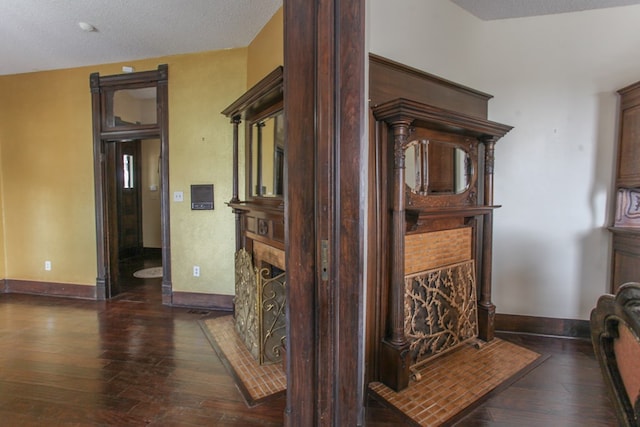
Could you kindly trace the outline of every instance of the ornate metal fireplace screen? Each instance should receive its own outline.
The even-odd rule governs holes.
[[[467,341],[476,338],[478,334],[476,285],[473,260],[446,267],[422,272],[405,277],[405,334],[410,342],[410,358],[412,366],[419,365],[444,352],[449,351]]]
[[[261,364],[265,364],[281,362],[285,339],[285,330],[286,272],[275,273],[275,267],[258,269],[253,266],[251,255],[245,250],[241,248],[236,254],[235,264],[236,272],[235,295],[235,322],[236,330],[254,358]]]

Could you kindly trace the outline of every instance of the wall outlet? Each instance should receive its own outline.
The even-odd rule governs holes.
[[[199,277],[200,275],[200,267],[198,266],[193,266],[193,276],[195,277]]]
[[[174,202],[183,202],[184,198],[183,192],[181,191],[175,191],[173,194],[174,197],[173,198]]]
[[[52,268],[51,261],[47,261],[49,260],[45,261],[44,265],[44,269],[47,271],[51,271]]]

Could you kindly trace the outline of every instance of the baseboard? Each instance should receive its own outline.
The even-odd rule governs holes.
[[[0,286],[0,293],[13,293],[63,297],[95,300],[97,290],[96,286],[89,286],[73,284],[6,279],[1,281]],[[233,295],[207,294],[203,293],[183,292],[172,292],[171,301],[166,301],[167,305],[206,309],[210,310],[233,311]]]
[[[64,283],[46,282],[19,280],[9,279],[5,279],[3,288],[5,293],[14,293],[42,295],[96,300],[96,287],[88,285],[81,285]]]
[[[590,326],[587,320],[564,319],[506,314],[497,313],[495,317],[495,330],[503,332],[530,333],[534,334],[589,339],[590,335]],[[96,300],[96,286],[91,286],[62,283],[6,279],[0,281],[0,293],[18,293],[53,296]],[[171,305],[198,308],[205,308],[210,310],[233,311],[233,295],[209,294],[177,291],[173,292]]]
[[[590,339],[590,325],[588,320],[562,319],[519,315],[503,314],[495,314],[495,330],[505,332],[529,333],[533,334]]]
[[[189,292],[173,291],[171,306],[180,306],[198,308],[204,308],[212,310],[231,311],[233,310],[233,295],[210,294]]]

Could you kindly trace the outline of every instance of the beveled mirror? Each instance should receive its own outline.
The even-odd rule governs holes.
[[[464,193],[471,185],[474,171],[473,164],[467,151],[461,146],[454,143],[430,139],[419,139],[408,142],[405,149],[405,182],[413,193],[421,195],[452,195]]]
[[[283,197],[284,149],[284,127],[283,112],[279,111],[275,114],[264,119],[251,123],[250,130],[251,149],[250,153],[251,157],[251,195],[263,197]]]

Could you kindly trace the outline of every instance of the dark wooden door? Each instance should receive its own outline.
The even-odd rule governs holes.
[[[140,140],[117,142],[116,169],[116,182],[118,233],[118,259],[123,259],[141,255],[143,250],[142,233],[141,178],[141,144]]]
[[[106,197],[106,240],[108,244],[108,276],[106,282],[106,298],[112,298],[120,293],[119,274],[119,260],[140,254],[142,250],[141,174],[140,160],[141,154],[141,143],[139,139],[131,141],[110,141],[105,143],[106,162],[105,167]]]

